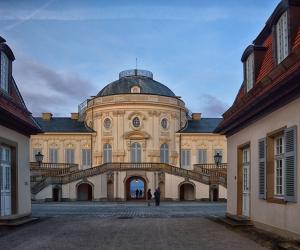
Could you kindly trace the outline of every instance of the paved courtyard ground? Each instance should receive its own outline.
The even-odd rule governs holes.
[[[222,203],[164,203],[159,207],[149,207],[144,203],[75,203],[53,203],[33,204],[33,215],[41,217],[41,221],[8,232],[0,237],[0,249],[79,249],[244,249],[263,249],[259,244],[207,218],[224,214],[226,205]]]

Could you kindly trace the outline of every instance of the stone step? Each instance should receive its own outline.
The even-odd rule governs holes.
[[[218,219],[221,221],[221,222],[233,227],[251,226],[253,226],[253,224],[249,219],[245,220],[235,220],[231,218],[227,217],[222,217]]]
[[[8,219],[1,219],[0,222],[0,226],[9,227],[13,227],[22,226],[22,225],[34,222],[36,222],[40,219],[39,218],[28,216],[25,217]]]

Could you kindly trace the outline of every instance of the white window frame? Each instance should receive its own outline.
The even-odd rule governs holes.
[[[160,161],[161,163],[165,163],[168,164],[169,162],[169,148],[168,144],[164,143],[166,144],[162,144],[160,148]]]
[[[198,149],[198,164],[207,164],[207,149]]]
[[[285,155],[284,154],[284,135],[281,135],[274,138],[274,196],[278,197],[279,198],[284,198],[285,192],[284,193],[285,186],[285,182],[284,184],[285,177],[284,172],[285,174],[284,159]]]
[[[191,150],[189,149],[182,149],[181,152],[181,167],[188,169],[190,169],[191,165]]]
[[[49,162],[52,163],[58,163],[58,149],[56,148],[49,148]]]
[[[254,83],[254,53],[251,53],[248,57],[245,63],[246,79],[246,89],[248,93],[253,87]]]
[[[82,155],[82,164],[83,168],[87,168],[91,167],[91,149],[89,149],[86,148],[81,150],[82,152],[81,151]]]
[[[103,145],[103,163],[111,163],[112,161],[112,148],[111,144],[107,144],[109,143]]]
[[[140,143],[136,142],[135,142],[131,144],[131,162],[134,163],[140,163],[142,158],[141,145]]]
[[[287,11],[283,13],[276,24],[275,29],[276,27],[276,48],[277,62],[278,64],[282,62],[288,55],[289,51],[289,43],[288,24],[288,20]]]
[[[72,164],[76,163],[75,162],[75,150],[71,148],[67,148],[69,149],[65,149],[65,163]]]
[[[8,93],[9,91],[9,59],[5,53],[3,52],[1,52],[1,56],[0,75],[0,88],[4,91]]]

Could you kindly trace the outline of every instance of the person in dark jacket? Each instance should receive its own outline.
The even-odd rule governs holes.
[[[136,190],[136,199],[138,199],[139,194],[139,190],[137,188]]]
[[[158,187],[155,192],[154,194],[155,200],[155,205],[158,206],[160,205],[160,196],[161,192],[160,194],[160,188]]]
[[[147,194],[148,206],[152,205],[151,204],[152,194],[151,193],[151,189],[148,189]]]
[[[139,197],[140,199],[143,198],[143,191],[141,190],[139,190]]]

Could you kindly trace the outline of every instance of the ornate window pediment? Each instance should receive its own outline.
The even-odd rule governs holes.
[[[148,139],[150,138],[150,136],[147,132],[141,131],[131,131],[124,134],[124,136],[125,139],[135,140],[139,140]]]

